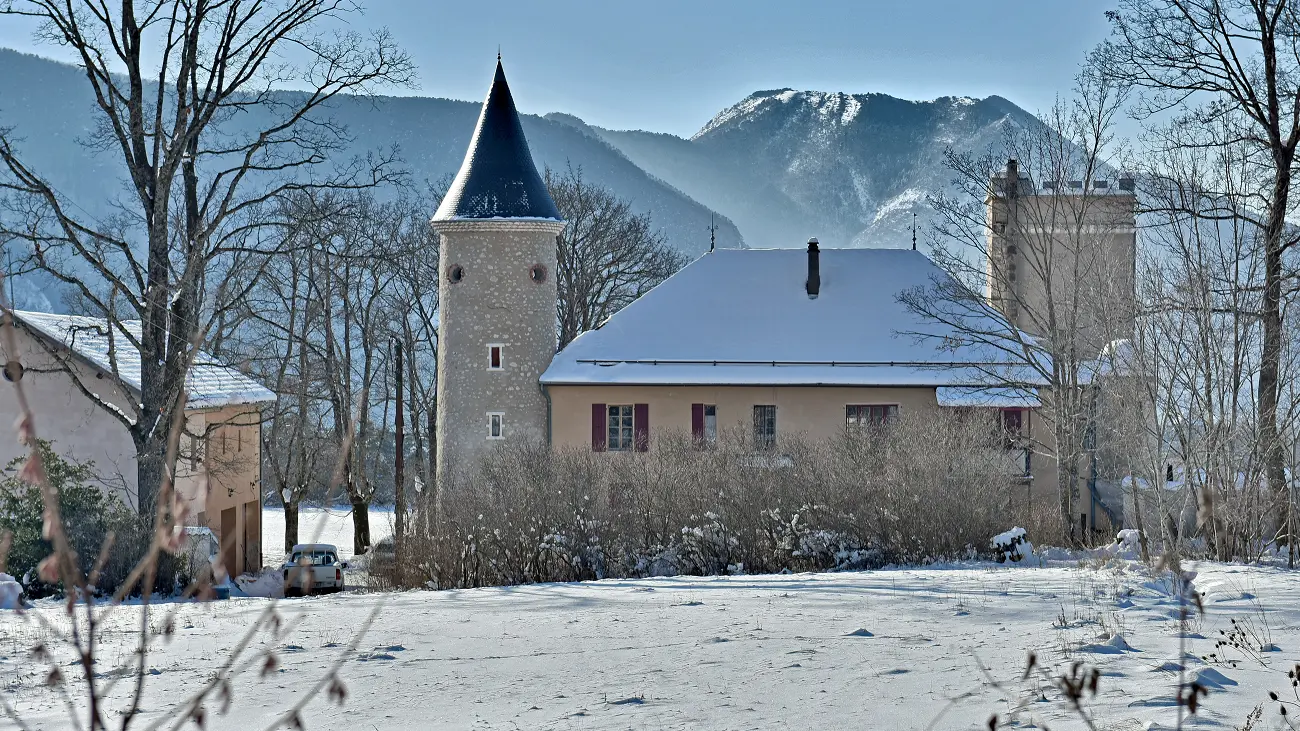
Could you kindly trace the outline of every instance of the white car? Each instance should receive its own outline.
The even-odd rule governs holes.
[[[283,565],[284,589],[285,596],[300,596],[311,592],[328,593],[340,592],[344,589],[343,564],[339,559],[337,547],[330,544],[299,544],[294,546],[287,562]]]

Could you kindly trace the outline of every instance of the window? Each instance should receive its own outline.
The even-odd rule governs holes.
[[[1001,423],[1005,446],[1008,450],[1016,447],[1023,432],[1023,411],[1019,409],[1003,409],[1001,412]]]
[[[846,426],[850,428],[861,428],[871,426],[882,426],[897,418],[899,408],[895,403],[885,405],[846,405]]]
[[[547,280],[547,267],[542,264],[536,264],[530,268],[529,273],[530,279],[535,283],[541,284]]]
[[[504,412],[490,412],[487,414],[488,420],[488,434],[487,438],[491,440],[497,440],[504,439],[503,424]]]
[[[13,382],[17,382],[21,380],[24,370],[22,364],[16,360],[6,362],[3,368],[3,375],[6,381]]]
[[[297,552],[293,553],[288,563],[295,566],[325,566],[337,563],[337,556],[332,552],[317,550],[313,550],[305,552]]]
[[[503,346],[499,344],[493,344],[488,346],[488,370],[503,370],[503,365],[502,352]]]
[[[201,459],[202,438],[197,435],[188,435],[189,447],[189,452],[190,470],[193,472],[198,470]]]
[[[754,446],[758,450],[766,451],[774,449],[776,444],[776,405],[754,405],[753,410]]]
[[[463,267],[457,264],[454,264],[447,269],[447,278],[450,283],[457,283],[463,280],[464,275],[464,271]]]
[[[607,414],[607,449],[611,451],[629,451],[633,449],[634,443],[634,409],[632,405],[609,405]]]
[[[691,421],[692,437],[697,448],[703,448],[717,442],[717,406],[710,404],[696,403],[691,405]]]

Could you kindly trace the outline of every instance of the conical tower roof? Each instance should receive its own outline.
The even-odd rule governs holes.
[[[561,220],[560,214],[535,166],[499,58],[494,79],[485,101],[465,158],[455,179],[434,216],[433,221],[493,219],[532,219]]]

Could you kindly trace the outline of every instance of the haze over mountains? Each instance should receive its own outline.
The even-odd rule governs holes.
[[[928,218],[927,195],[946,189],[953,178],[943,162],[945,149],[980,152],[1001,148],[1007,125],[1036,125],[1038,119],[1003,98],[944,97],[931,101],[908,101],[881,94],[845,94],[785,89],[757,92],[720,113],[689,140],[651,132],[594,130],[639,166],[735,221],[750,247],[787,247],[800,245],[812,235],[830,247],[909,247],[914,212],[923,226]]]
[[[978,152],[998,148],[1007,124],[1037,124],[1036,118],[1003,98],[950,97],[918,102],[877,94],[852,95],[783,89],[757,92],[721,112],[690,139],[652,132],[603,130],[567,114],[524,115],[524,126],[538,167],[580,166],[588,180],[631,200],[636,211],[649,212],[672,246],[693,256],[708,249],[710,220],[716,220],[718,246],[795,247],[816,235],[825,246],[908,247],[914,211],[925,225],[927,194],[946,188],[951,178],[942,161],[946,146]],[[0,125],[14,128],[28,160],[80,206],[93,213],[106,212],[110,198],[124,193],[114,150],[98,151],[82,143],[94,137],[93,101],[82,73],[76,67],[0,48]],[[353,140],[344,157],[396,146],[415,183],[438,181],[458,169],[478,112],[480,102],[418,97],[337,98],[329,114],[348,127]],[[257,124],[247,114],[238,124]]]

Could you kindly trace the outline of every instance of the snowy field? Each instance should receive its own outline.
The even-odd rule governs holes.
[[[1082,727],[1053,702],[1059,695],[1044,683],[1018,681],[1030,651],[1053,669],[1080,660],[1103,669],[1095,710],[1099,729],[1171,728],[1180,638],[1177,603],[1163,584],[1128,563],[1101,569],[1076,565],[1006,568],[989,565],[831,574],[637,580],[450,591],[344,595],[282,601],[278,607],[296,627],[285,639],[258,638],[254,647],[278,649],[283,664],[265,680],[252,671],[236,683],[232,716],[211,718],[208,728],[262,728],[304,694],[377,608],[378,616],[342,672],[350,695],[341,709],[318,697],[303,712],[307,729],[868,729],[981,729],[992,712],[1028,728],[1037,720],[1057,729]],[[1279,648],[1231,666],[1186,659],[1188,673],[1212,687],[1194,728],[1236,729],[1269,690],[1284,690],[1287,669],[1300,658],[1300,573],[1268,568],[1201,564],[1195,583],[1208,611],[1188,627],[1187,651],[1208,655],[1220,629],[1248,621]],[[145,707],[148,722],[202,683],[270,600],[246,599],[177,606],[177,635],[165,651],[151,655]],[[32,617],[0,616],[0,686],[36,728],[61,728],[62,701],[40,683],[45,672],[28,669],[24,648],[44,632]],[[126,632],[109,635],[104,670],[130,659]],[[137,606],[117,610],[109,621],[124,630],[138,622]],[[43,602],[36,611],[51,624],[65,621],[60,606]],[[1007,686],[993,687],[979,666]],[[1276,728],[1275,714],[1255,728]]]
[[[299,513],[299,543],[314,542],[336,544],[343,559],[352,558],[353,550],[354,524],[351,506],[347,505],[328,508],[302,507]],[[262,514],[263,558],[265,566],[278,567],[284,559],[285,514],[283,508],[265,507]],[[392,506],[370,506],[369,517],[372,544],[393,534],[394,514]]]

